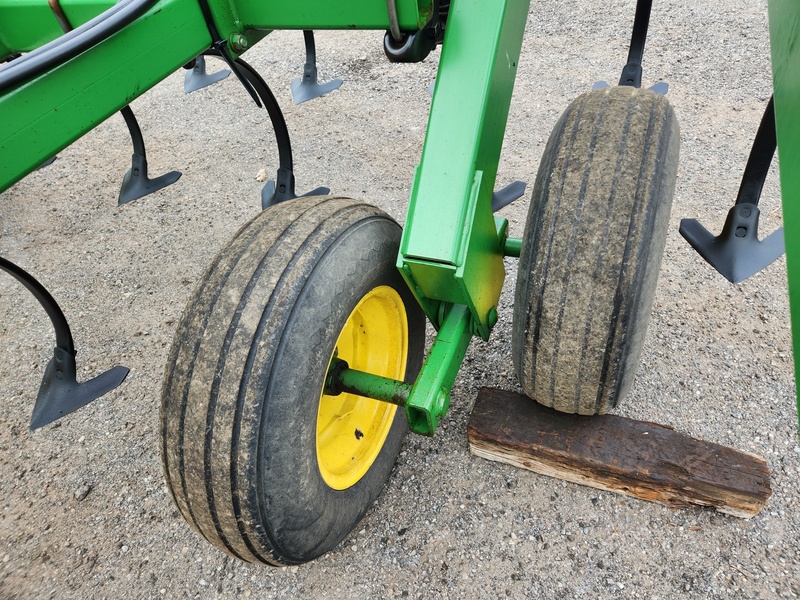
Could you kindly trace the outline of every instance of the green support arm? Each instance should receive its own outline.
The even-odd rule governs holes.
[[[451,6],[421,162],[416,171],[398,262],[399,269],[439,333],[417,379],[405,406],[411,430],[431,436],[449,406],[450,391],[472,336],[476,333],[486,340],[497,319],[497,307],[505,274],[503,259],[506,248],[506,220],[493,218],[491,201],[530,0],[460,0]]]
[[[472,317],[474,331],[486,340],[496,317],[496,309],[504,278],[502,241],[499,232],[505,226],[495,222],[491,209],[491,200],[530,0],[460,0],[451,4],[440,64],[421,162],[415,174],[398,266],[433,323],[439,325],[438,306],[443,303],[467,305]]]
[[[800,4],[795,0],[769,0],[769,16],[774,92],[775,113],[786,251],[790,307],[793,335],[795,379],[800,371],[800,43]],[[800,413],[800,396],[797,407]]]

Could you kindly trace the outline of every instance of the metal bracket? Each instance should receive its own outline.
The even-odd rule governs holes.
[[[383,45],[385,55],[390,62],[405,63],[421,62],[428,56],[433,49],[443,42],[446,25],[450,10],[450,0],[434,0],[433,4],[432,17],[422,29],[411,31],[401,31],[398,22],[395,0],[387,0],[387,9],[389,17],[389,30],[385,33]]]
[[[230,75],[231,71],[227,69],[223,69],[214,73],[209,74],[206,69],[206,64],[203,54],[198,56],[187,66],[189,69],[185,75],[184,82],[184,93],[188,94],[218,82],[226,78]]]
[[[648,28],[652,4],[652,0],[637,0],[636,8],[627,64],[624,67],[619,82],[619,86],[629,86],[640,88],[642,76],[642,64],[644,49]]]
[[[437,45],[437,38],[435,28],[427,27],[421,30],[413,32],[403,32],[399,40],[394,38],[391,33],[387,32],[384,37],[384,52],[387,58],[390,62],[401,63],[414,63],[423,61]]]
[[[444,318],[442,325],[406,402],[405,407],[409,428],[416,433],[432,436],[441,419],[447,413],[450,403],[450,393],[472,337],[473,326],[469,308],[463,305],[454,305]]]
[[[439,422],[447,413],[450,403],[450,393],[472,337],[471,312],[465,305],[449,305],[436,338],[415,382],[411,384],[351,369],[346,362],[334,357],[329,368],[325,386],[325,394],[336,395],[345,392],[397,405],[405,408],[409,428],[416,433],[429,436],[434,434]]]
[[[269,180],[262,189],[261,197],[263,210],[281,202],[294,199],[298,197],[295,191],[295,178],[293,173],[290,169],[279,168],[276,176],[276,180]],[[301,196],[302,197],[308,196],[325,195],[330,194],[330,189],[326,187],[319,187]]]
[[[473,331],[485,339],[489,337],[505,277],[502,244],[492,209],[492,199],[502,143],[529,5],[528,0],[499,0],[480,4],[453,2],[450,7],[436,84],[421,161],[415,172],[398,261],[402,276],[432,322],[438,322],[437,307],[443,302],[466,306],[471,314]],[[442,223],[457,223],[458,227],[444,227]]]
[[[731,282],[738,283],[768,266],[786,251],[782,227],[762,240],[758,240],[758,225],[760,212],[757,207],[763,187],[777,144],[773,98],[771,98],[760,123],[743,176],[735,204],[730,210],[721,234],[715,237],[695,219],[681,219],[679,232],[701,256]]]
[[[665,82],[661,81],[654,84],[647,89],[659,95],[666,95],[669,89],[669,84]],[[601,80],[594,83],[591,88],[592,91],[596,91],[602,89],[610,88],[611,86],[605,81]]]
[[[72,335],[64,314],[50,293],[31,275],[21,268],[7,260],[0,257],[0,268],[10,274],[29,290],[44,309],[51,321],[55,330],[56,344],[53,357],[47,365],[35,403],[30,425],[31,431],[44,426],[84,406],[120,385],[130,371],[127,367],[117,366],[87,382],[79,384],[76,378],[75,350]]]
[[[314,36],[313,31],[309,30],[303,30],[306,53],[306,61],[304,67],[303,77],[294,80],[291,84],[291,91],[295,105],[318,97],[335,90],[339,88],[344,82],[340,79],[335,79],[323,84],[319,84],[316,63],[316,56]]]

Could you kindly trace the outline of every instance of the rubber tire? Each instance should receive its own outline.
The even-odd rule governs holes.
[[[368,471],[354,486],[337,492],[322,481],[316,457],[316,421],[321,391],[338,334],[358,301],[375,286],[387,285],[397,290],[405,305],[409,329],[409,351],[405,380],[413,381],[421,365],[424,351],[425,317],[395,267],[401,232],[399,225],[376,208],[348,199],[325,197],[295,199],[269,208],[243,227],[214,260],[182,317],[167,363],[161,406],[162,457],[167,485],[181,513],[194,528],[217,548],[243,561],[282,565],[298,564],[316,558],[334,547],[354,528],[384,487],[407,429],[404,411],[398,409],[383,447]]]
[[[615,87],[583,94],[568,107],[551,133],[538,172],[526,222],[516,284],[512,344],[513,363],[525,394],[543,404],[566,413],[603,414],[619,404],[630,388],[640,359],[665,242],[678,165],[679,129],[675,113],[663,95],[630,87]]]

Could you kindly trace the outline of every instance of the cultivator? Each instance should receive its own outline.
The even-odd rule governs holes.
[[[168,75],[184,66],[186,94],[233,74],[271,120],[278,145],[279,169],[262,193],[262,211],[216,257],[185,311],[168,361],[161,415],[162,450],[168,487],[184,517],[214,545],[243,560],[280,564],[304,563],[337,545],[358,522],[384,485],[407,428],[431,436],[450,405],[450,392],[472,337],[488,339],[497,317],[506,256],[520,258],[511,353],[525,394],[565,413],[600,414],[618,405],[632,382],[642,346],[664,243],[678,161],[678,125],[663,82],[642,90],[642,61],[652,2],[637,1],[630,51],[618,85],[599,83],[567,108],[550,137],[536,181],[523,239],[507,237],[508,222],[493,213],[522,194],[522,183],[495,192],[495,181],[530,0],[373,0],[358,2],[242,0],[32,0],[0,2],[0,191],[6,189],[115,112],[121,110],[133,142],[132,166],[122,179],[119,203],[131,202],[176,182],[180,172],[150,178],[143,137],[129,103]],[[297,104],[334,91],[342,81],[318,82],[313,29],[385,29],[384,51],[390,62],[419,62],[440,46],[441,55],[422,157],[414,175],[405,230],[375,208],[316,189],[298,198],[289,133],[277,102],[263,78],[241,56],[274,29],[303,30],[307,64],[291,88]],[[736,204],[718,237],[694,221],[684,221],[681,231],[705,259],[733,282],[756,273],[784,252],[781,233],[758,239],[758,199],[777,142],[780,157],[793,322],[800,326],[800,255],[792,233],[800,231],[800,212],[791,199],[800,192],[800,53],[795,46],[800,10],[792,0],[769,0],[775,92],[759,131]],[[4,258],[0,265],[34,294],[54,323],[57,344],[37,398],[31,428],[40,427],[88,403],[122,383],[128,371],[120,366],[84,384],[76,381],[75,349],[64,312],[33,276]],[[437,329],[436,340],[424,355],[425,320]],[[227,68],[209,75],[204,57],[222,58]],[[289,444],[283,432],[297,432]]]

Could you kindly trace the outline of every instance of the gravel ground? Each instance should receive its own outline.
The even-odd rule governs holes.
[[[0,398],[0,598],[452,597],[793,598],[800,595],[800,458],[784,258],[743,284],[731,285],[711,270],[677,234],[680,217],[694,217],[718,232],[735,195],[754,134],[770,92],[766,0],[656,1],[644,75],[646,84],[666,80],[682,129],[681,163],[666,252],[640,373],[621,415],[672,425],[681,432],[765,456],[772,475],[773,495],[760,515],[746,521],[703,510],[677,510],[570,484],[470,456],[465,427],[479,386],[519,390],[509,357],[515,262],[510,259],[499,324],[490,343],[473,342],[453,391],[452,407],[435,438],[409,436],[384,494],[349,538],[330,554],[301,567],[269,568],[236,562],[219,553],[193,533],[172,504],[163,481],[156,425],[163,367],[174,330],[187,299],[214,254],[259,207],[261,168],[273,175],[277,165],[270,128],[233,78],[186,97],[180,72],[132,104],[144,128],[152,171],[183,170],[183,179],[166,190],[120,208],[115,198],[131,152],[121,117],[115,116],[64,151],[52,166],[32,174],[0,196],[0,254],[36,274],[66,310],[79,350],[79,379],[84,380],[119,363],[132,369],[121,388],[57,423],[32,433],[27,426],[43,369],[51,354],[52,331],[41,310],[10,277],[0,277]],[[274,88],[293,134],[299,191],[326,184],[336,193],[372,201],[402,222],[413,168],[420,154],[438,53],[419,65],[391,65],[382,57],[380,32],[328,32],[318,35],[321,78],[342,77],[345,86],[325,98],[294,107],[288,85],[303,69],[302,35],[282,31],[268,37],[246,56]],[[624,62],[635,1],[617,0],[598,3],[533,0],[497,185],[521,179],[532,183],[548,133],[567,103],[600,79],[615,81]],[[779,187],[773,172],[763,195],[762,236],[780,225]],[[527,200],[504,208],[513,235],[522,235]]]

